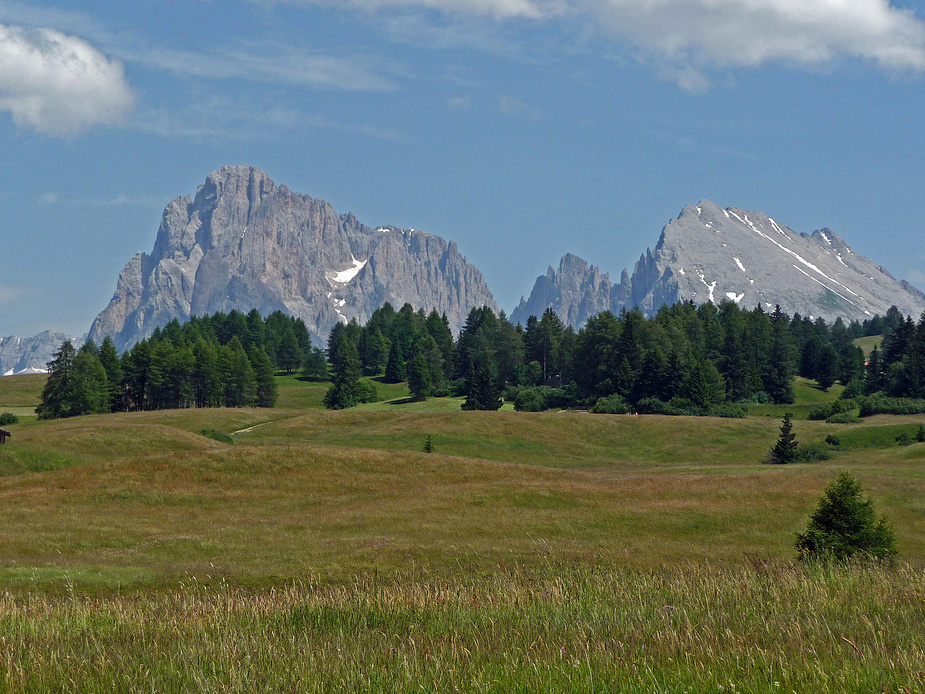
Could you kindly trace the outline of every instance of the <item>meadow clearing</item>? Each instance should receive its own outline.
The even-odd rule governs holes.
[[[9,691],[768,691],[772,692],[925,691],[925,444],[895,445],[896,434],[914,433],[925,416],[873,416],[856,425],[805,420],[808,409],[837,395],[799,380],[795,406],[754,406],[746,419],[461,411],[453,398],[408,403],[401,388],[381,391],[389,400],[338,412],[319,409],[325,385],[280,376],[280,403],[273,409],[205,409],[113,414],[37,423],[28,417],[43,383],[35,376],[0,378],[0,409],[21,415],[0,455],[0,687]],[[807,566],[797,561],[793,544],[827,484],[842,470],[855,475],[896,529],[900,560],[893,566]],[[785,409],[794,412],[798,441],[819,443],[835,431],[847,442],[826,461],[788,466],[763,465]],[[435,451],[421,452],[429,436]]]

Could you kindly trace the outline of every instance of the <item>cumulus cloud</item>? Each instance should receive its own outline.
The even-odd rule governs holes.
[[[30,127],[41,133],[57,135],[76,134],[95,125],[117,123],[133,108],[134,94],[125,79],[122,64],[107,57],[84,40],[49,28],[31,29],[0,24],[0,109],[9,111],[18,127]]]
[[[753,66],[774,61],[814,64],[829,61],[841,55],[873,60],[886,69],[925,70],[925,24],[910,11],[892,7],[887,0],[591,0],[593,11],[614,31],[671,59],[702,62],[725,66]]]

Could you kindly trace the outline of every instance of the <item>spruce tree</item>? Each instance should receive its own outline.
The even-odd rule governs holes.
[[[896,543],[894,531],[885,518],[877,518],[872,500],[864,498],[861,483],[846,473],[842,473],[826,490],[808,523],[806,531],[797,535],[795,544],[801,559],[845,560],[855,555],[859,555],[888,560],[896,556]]]
[[[795,435],[792,430],[791,413],[787,412],[784,416],[778,440],[770,452],[768,462],[774,464],[788,464],[794,462],[796,459],[798,445]]]
[[[53,354],[53,359],[48,364],[48,376],[40,398],[40,403],[36,410],[39,419],[52,419],[70,416],[68,409],[69,391],[73,377],[73,361],[76,354],[76,350],[70,341],[66,340]]]
[[[496,384],[497,371],[490,353],[486,350],[478,352],[472,362],[468,382],[468,395],[461,407],[464,410],[487,410],[492,411],[500,409],[502,401],[499,396]]]
[[[432,381],[429,367],[427,360],[423,354],[419,352],[414,359],[409,363],[407,376],[408,386],[411,397],[415,400],[424,400],[431,393]]]
[[[256,384],[256,406],[261,407],[274,407],[278,396],[278,388],[272,363],[263,347],[256,347],[251,350],[249,357],[254,373]]]
[[[123,377],[120,358],[111,337],[107,335],[101,344],[99,358],[107,376],[107,386],[110,411],[119,411],[123,409],[122,382]]]

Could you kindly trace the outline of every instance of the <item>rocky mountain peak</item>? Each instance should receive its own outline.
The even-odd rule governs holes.
[[[303,319],[317,344],[323,344],[332,325],[355,318],[362,323],[385,301],[446,312],[452,328],[459,330],[471,307],[486,305],[498,309],[481,274],[460,255],[456,244],[422,232],[391,227],[370,228],[360,223],[353,214],[338,215],[327,201],[293,192],[286,185],[278,186],[260,169],[247,166],[225,167],[210,174],[193,197],[179,197],[165,207],[152,254],[138,254],[122,269],[111,304],[95,319],[89,337],[98,341],[110,333],[121,350],[175,318],[185,320],[191,316],[236,309],[246,312],[254,308],[265,314],[280,310]]]
[[[917,317],[925,307],[925,294],[905,282],[897,282],[883,267],[853,252],[845,241],[828,227],[808,235],[796,233],[763,213],[732,207],[724,209],[706,199],[687,207],[664,227],[654,249],[641,254],[631,275],[623,270],[620,285],[614,287],[584,261],[564,258],[557,276],[538,279],[534,292],[511,316],[523,320],[551,306],[562,319],[577,327],[596,311],[608,308],[615,312],[624,307],[639,306],[646,314],[654,314],[662,305],[691,300],[697,303],[732,301],[745,308],[781,306],[785,312],[833,320],[838,317],[861,320],[878,313],[882,315],[894,304],[904,313]]]

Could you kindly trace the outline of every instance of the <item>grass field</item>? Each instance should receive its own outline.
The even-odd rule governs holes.
[[[757,410],[744,419],[460,411],[458,398],[401,403],[406,394],[340,413],[318,409],[326,385],[280,376],[280,406],[273,409],[222,409],[131,413],[9,425],[13,438],[0,448],[0,691],[517,691],[925,691],[925,444],[897,446],[896,433],[916,430],[925,416],[876,416],[851,426],[796,420],[798,441],[822,441],[833,432],[847,441],[829,461],[787,467],[761,464],[778,434],[778,412]],[[841,470],[853,473],[896,528],[901,559],[895,567],[807,567],[795,562],[793,545],[825,487]],[[0,402],[34,406],[35,384],[0,378]],[[836,396],[800,382],[797,413]],[[223,443],[201,431],[228,434],[233,443]],[[436,452],[421,452],[428,435]]]

